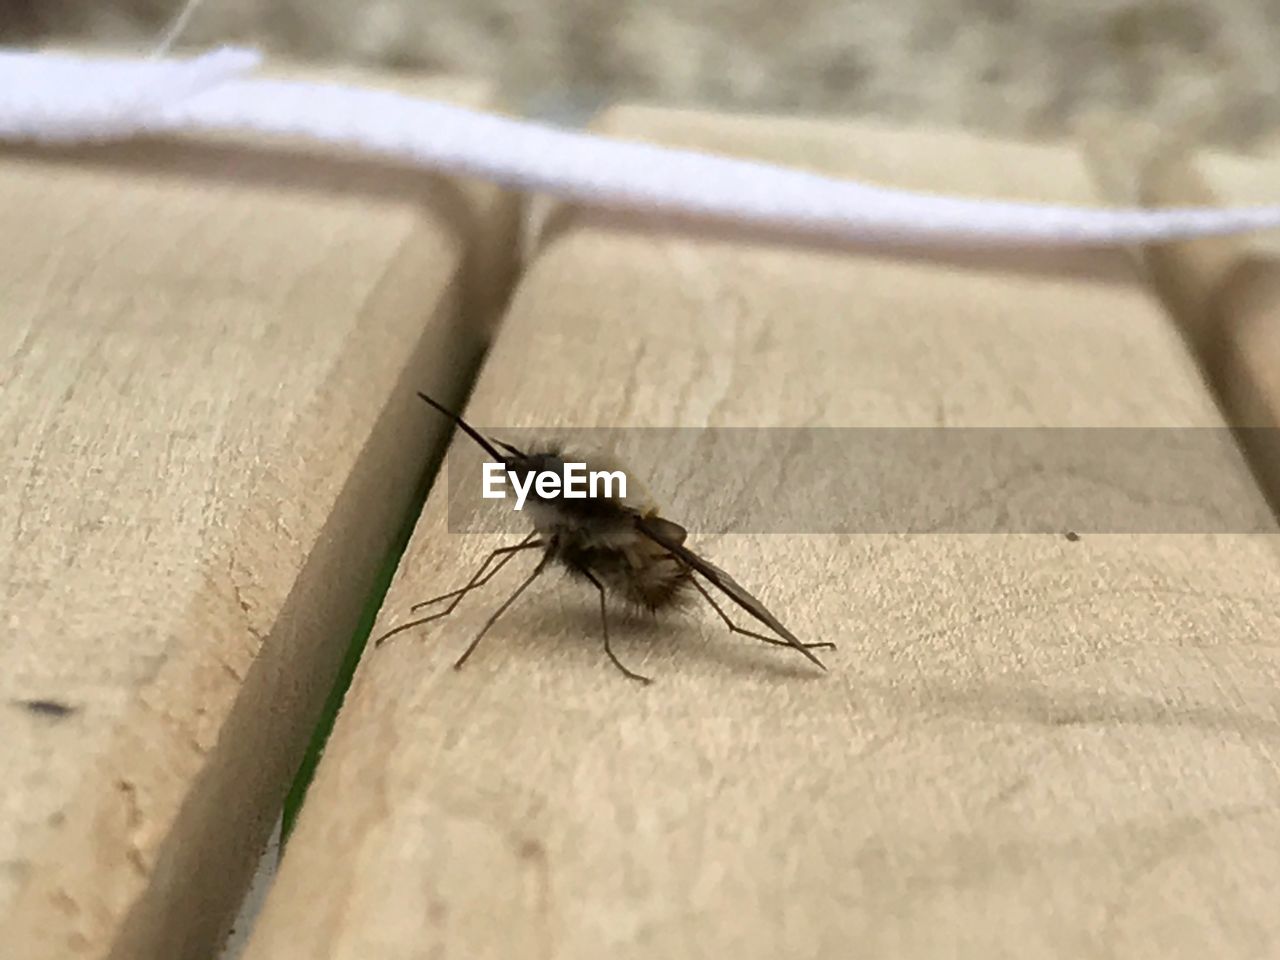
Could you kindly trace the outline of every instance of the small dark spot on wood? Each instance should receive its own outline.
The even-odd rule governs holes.
[[[1068,531],[1064,534],[1066,539],[1071,542],[1076,542],[1080,540],[1080,535],[1073,531]]]
[[[543,846],[539,841],[532,839],[525,839],[518,845],[517,852],[519,857],[524,860],[540,860],[545,858],[545,850]]]
[[[20,699],[13,701],[15,706],[19,706],[35,714],[59,719],[67,717],[78,712],[78,707],[56,700],[35,698],[37,699]]]
[[[1063,713],[1049,718],[1049,723],[1054,726],[1068,726],[1087,725],[1093,722],[1089,717],[1078,713]]]

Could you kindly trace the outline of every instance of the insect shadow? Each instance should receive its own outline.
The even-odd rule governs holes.
[[[502,467],[512,482],[527,490],[527,505],[534,529],[522,541],[493,550],[464,586],[413,605],[412,613],[448,601],[444,609],[398,625],[374,640],[375,648],[404,631],[449,616],[468,593],[487,584],[515,557],[529,551],[542,551],[535,568],[488,618],[453,666],[461,668],[493,625],[549,566],[555,563],[597,590],[604,648],[612,663],[628,678],[647,684],[651,679],[628,668],[617,658],[610,641],[606,596],[611,594],[636,608],[653,614],[684,607],[699,594],[713,609],[731,632],[794,650],[825,671],[813,649],[835,649],[833,642],[806,643],[799,640],[757,599],[727,573],[686,546],[687,531],[678,524],[660,516],[656,507],[648,502],[630,502],[610,494],[566,497],[564,484],[543,486],[534,480],[547,473],[565,478],[567,462],[585,463],[585,457],[575,461],[556,446],[528,452],[500,440],[486,438],[463,419],[420,391],[420,399],[454,422]],[[772,636],[738,626],[711,593],[708,584],[772,632]]]

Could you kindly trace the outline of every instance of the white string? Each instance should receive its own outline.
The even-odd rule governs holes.
[[[125,138],[152,130],[173,129],[163,121],[163,108],[246,73],[258,65],[261,58],[253,51],[222,49],[191,60],[151,59],[92,60],[52,53],[0,52],[0,140],[61,143]]]
[[[182,6],[166,27],[148,55],[148,59],[157,59],[168,53],[185,29],[194,13],[202,4],[204,0],[186,0]]]
[[[396,93],[335,84],[246,78],[261,61],[252,51],[225,49],[191,59],[89,59],[34,52],[0,53],[0,140],[46,142],[90,141],[169,131],[252,132],[338,145],[447,173],[487,179],[518,190],[540,192],[602,207],[676,213],[859,241],[913,243],[963,242],[968,245],[1102,245],[1228,234],[1280,227],[1280,206],[1234,209],[1110,210],[943,197],[881,187],[759,163],[617,140],[516,120]]]

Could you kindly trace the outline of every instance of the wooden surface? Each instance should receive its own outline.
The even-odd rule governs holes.
[[[1191,130],[1105,118],[1086,126],[1082,140],[1092,173],[1109,202],[1116,207],[1212,207],[1219,203],[1193,162],[1198,146]],[[1223,350],[1221,325],[1212,321],[1215,292],[1230,272],[1247,237],[1234,236],[1202,238],[1174,243],[1133,246],[1129,251],[1151,288],[1193,349],[1210,379],[1217,383]]]
[[[1221,242],[1217,257],[1226,267],[1211,275],[1214,282],[1206,285],[1204,325],[1212,331],[1217,350],[1215,365],[1224,400],[1234,421],[1251,429],[1244,437],[1262,480],[1274,502],[1280,508],[1280,292],[1280,231]],[[1197,158],[1192,168],[1216,204],[1249,205],[1274,202],[1280,178],[1280,152],[1264,159],[1209,153]],[[1204,257],[1198,250],[1184,246],[1174,248],[1167,254],[1189,274]]]
[[[1202,306],[1195,323],[1204,332],[1210,368],[1228,417],[1242,428],[1241,441],[1274,508],[1280,511],[1280,231],[1252,236],[1169,246],[1160,252],[1169,272],[1188,278],[1185,285],[1195,290]],[[1280,176],[1280,156],[1262,159],[1207,152],[1184,164],[1184,180],[1194,180],[1213,204],[1250,205],[1273,202]],[[1179,195],[1177,185],[1161,184],[1167,196]]]
[[[837,641],[824,677],[793,656],[728,634],[707,609],[657,626],[613,615],[618,654],[658,681],[645,689],[622,679],[603,656],[594,597],[579,585],[550,577],[531,589],[458,673],[449,667],[484,619],[521,578],[513,569],[447,620],[366,655],[247,953],[249,960],[467,957],[632,958],[1260,958],[1280,953],[1280,779],[1277,775],[1280,563],[1271,537],[1224,535],[930,535],[700,536],[695,544],[755,591],[802,637]],[[1120,254],[918,257],[798,249],[619,217],[552,216],[548,239],[522,281],[468,411],[493,432],[520,426],[1220,426],[1221,420],[1179,338]],[[634,110],[615,111],[603,125],[625,135],[741,151],[909,186],[1088,203],[1094,195],[1083,163],[1069,151],[816,123],[722,119]],[[499,537],[450,533],[443,485],[437,484],[382,613],[380,629],[402,622],[411,603],[460,584]],[[758,474],[704,477],[698,465],[674,458],[639,465],[651,490],[727,505],[769,495],[787,478],[785,465],[762,464]],[[1218,466],[1258,505],[1239,456],[1228,448]]]
[[[57,154],[10,150],[0,154],[0,334],[5,358],[0,409],[0,584],[5,594],[0,716],[0,957],[28,960],[209,957],[225,931],[345,652],[375,574],[406,514],[429,451],[443,433],[411,400],[414,387],[460,397],[481,335],[461,304],[471,250],[495,242],[489,234],[510,204],[496,193],[371,164],[223,140],[215,143],[147,143]],[[425,93],[480,104],[484,92],[470,81],[419,82]],[[31,700],[66,705],[60,716]]]
[[[1280,509],[1280,337],[1280,231],[1236,237],[1214,238],[1156,246],[1143,252],[1154,283],[1199,352],[1230,422],[1242,428],[1239,437],[1274,505]],[[1187,148],[1165,151],[1138,173],[1137,201],[1154,205],[1248,206],[1273,203],[1280,178],[1280,151],[1253,157]]]

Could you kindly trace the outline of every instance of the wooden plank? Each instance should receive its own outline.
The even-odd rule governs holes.
[[[1274,503],[1280,509],[1280,441],[1276,440],[1280,421],[1280,267],[1280,231],[1222,241],[1214,249],[1223,267],[1208,276],[1204,284],[1202,325],[1211,332],[1215,349],[1213,360],[1215,378],[1232,421],[1249,429],[1241,434],[1258,473]],[[1203,193],[1219,204],[1246,205],[1274,203],[1280,191],[1280,156],[1252,158],[1214,152],[1195,159],[1189,176],[1203,183]],[[1206,259],[1204,249],[1182,245],[1165,250],[1165,256],[1183,272],[1193,276],[1206,272],[1194,268]]]
[[[0,955],[10,959],[209,957],[229,923],[344,654],[373,581],[408,510],[430,451],[444,434],[405,395],[423,384],[460,398],[481,347],[483,325],[460,307],[473,251],[511,248],[509,201],[493,190],[347,158],[221,138],[216,142],[152,142],[61,153],[9,150],[0,155],[0,328],[5,362],[0,410],[0,537],[6,620],[0,701]],[[484,88],[467,80],[418,80],[417,90],[471,104],[485,103]]]
[[[1280,231],[1239,237],[1215,238],[1150,247],[1142,251],[1157,290],[1169,304],[1198,352],[1231,423],[1241,428],[1239,438],[1273,503],[1280,508],[1280,444],[1275,433],[1280,424],[1280,324],[1275,313],[1280,300]],[[1165,151],[1134,176],[1140,184],[1138,200],[1153,205],[1210,205],[1249,206],[1274,202],[1280,175],[1280,155],[1247,156],[1216,151],[1196,152],[1188,149]]]
[[[1206,324],[1211,325],[1220,344],[1219,373],[1222,390],[1236,423],[1271,430],[1280,426],[1280,375],[1276,374],[1280,356],[1280,318],[1275,315],[1280,298],[1280,231],[1220,243],[1230,254],[1229,264],[1206,293]],[[1193,167],[1214,203],[1234,205],[1273,204],[1280,193],[1280,154],[1264,157],[1247,157],[1211,152],[1198,157]],[[1280,502],[1280,454],[1273,439],[1262,463],[1273,496]],[[1175,248],[1182,261],[1193,259],[1184,248]],[[1255,437],[1265,441],[1265,433]]]
[[[1280,565],[1268,537],[1227,534],[733,534],[695,540],[806,638],[838,641],[825,676],[784,652],[731,636],[708,610],[659,626],[614,615],[618,655],[658,680],[642,688],[618,676],[602,653],[594,596],[579,584],[547,579],[531,589],[459,672],[449,666],[520,576],[512,571],[447,620],[371,652],[361,667],[246,956],[251,960],[533,956],[567,958],[1261,957],[1280,949],[1277,710]],[[549,235],[523,279],[468,409],[473,421],[492,430],[578,426],[1221,427],[1221,421],[1177,335],[1119,253],[925,256],[807,249],[635,219],[580,214],[550,218]],[[623,109],[604,122],[618,134],[765,156],[901,184],[1056,201],[1091,202],[1093,185],[1073,151],[862,126]],[[435,489],[381,615],[381,629],[403,622],[411,603],[457,585],[504,536],[451,532],[449,508],[479,491]],[[789,461],[730,476],[673,455],[641,463],[649,489],[727,513],[786,492]],[[1225,445],[1213,466],[1265,518],[1238,451]],[[1195,512],[1201,487],[1174,475],[1165,496]],[[1094,465],[1104,471],[1111,455],[1101,440]]]
[[[1110,203],[1120,207],[1213,206],[1219,202],[1190,161],[1197,148],[1191,130],[1166,129],[1160,125],[1128,119],[1108,118],[1087,126],[1084,144],[1091,167]],[[1154,292],[1194,350],[1208,377],[1216,380],[1222,352],[1221,329],[1212,322],[1214,292],[1230,272],[1245,239],[1237,236],[1203,238],[1173,243],[1136,246],[1130,251]]]

